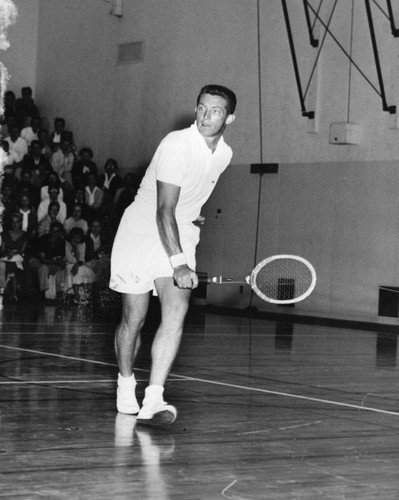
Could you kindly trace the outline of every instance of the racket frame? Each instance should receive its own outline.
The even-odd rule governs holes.
[[[315,270],[311,263],[304,258],[296,255],[284,254],[277,254],[279,255],[274,255],[267,258],[258,263],[251,273],[246,279],[254,292],[264,301],[273,304],[279,304],[281,305],[297,303],[303,300],[309,296],[315,288],[317,279]],[[291,299],[274,299],[267,296],[260,290],[256,284],[256,277],[262,268],[269,263],[275,260],[284,259],[282,258],[296,260],[304,264],[310,271],[312,279],[309,287],[305,293]]]

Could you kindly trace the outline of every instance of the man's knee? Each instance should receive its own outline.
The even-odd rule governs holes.
[[[144,324],[146,317],[147,311],[147,307],[143,304],[135,304],[125,298],[124,298],[123,302],[123,306],[121,324],[121,328],[125,329],[131,332],[140,331]]]
[[[134,317],[130,317],[123,315],[122,316],[121,322],[119,328],[120,329],[133,334],[135,333],[139,333],[143,327],[144,326],[145,318],[132,316]]]
[[[172,326],[177,329],[182,328],[188,309],[188,302],[184,301],[180,301],[176,302],[168,303],[162,306],[162,322],[164,325],[168,325]]]

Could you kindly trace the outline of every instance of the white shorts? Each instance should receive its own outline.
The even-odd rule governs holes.
[[[111,258],[111,267],[110,288],[117,292],[129,294],[141,294],[151,291],[157,295],[154,283],[157,278],[173,276],[173,269],[160,240],[158,233],[152,234],[139,234],[133,231],[130,219],[125,212],[120,224],[114,241]],[[179,228],[180,242],[190,268],[195,270],[196,266],[195,251],[199,238],[199,229],[191,223]]]

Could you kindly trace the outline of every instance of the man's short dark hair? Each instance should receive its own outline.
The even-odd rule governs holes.
[[[92,149],[88,147],[83,147],[79,152],[80,155],[84,155],[82,154],[87,153],[91,159],[93,158],[94,154]]]
[[[200,92],[197,99],[197,106],[199,102],[202,95],[207,94],[219,96],[224,98],[227,102],[226,107],[228,114],[233,114],[235,110],[237,102],[236,96],[234,92],[228,88],[220,85],[210,84],[203,87]]]
[[[63,231],[63,225],[58,221],[53,221],[50,225],[50,231],[55,228],[57,228],[60,232]]]
[[[84,232],[82,228],[78,227],[73,227],[70,232],[69,235],[69,239],[70,241],[76,236],[80,236],[83,240],[84,238]]]
[[[48,211],[52,208],[56,208],[60,209],[60,205],[59,202],[55,201],[53,201],[49,203],[48,207]]]
[[[115,169],[115,171],[118,167],[118,165],[117,161],[112,158],[108,158],[106,162],[105,161],[105,166],[110,165],[114,167]]]

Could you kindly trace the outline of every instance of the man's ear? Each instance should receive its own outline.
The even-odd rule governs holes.
[[[232,123],[235,119],[235,115],[234,114],[230,114],[226,119],[226,125],[228,125]]]

